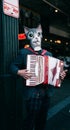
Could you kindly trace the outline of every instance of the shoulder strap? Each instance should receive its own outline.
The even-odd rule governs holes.
[[[35,54],[39,54],[38,53],[34,51],[31,47],[26,48]]]
[[[43,50],[41,54],[42,55],[43,55],[48,51],[44,49]]]
[[[34,51],[31,47],[26,48],[35,54],[39,54],[38,53]],[[43,56],[47,51],[48,50],[43,49],[41,55]]]

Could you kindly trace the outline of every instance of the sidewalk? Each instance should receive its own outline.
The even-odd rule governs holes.
[[[70,79],[65,79],[62,84],[61,88],[57,88],[55,91],[55,94],[52,96],[50,109],[48,115],[48,120],[46,126],[46,130],[70,130]]]
[[[46,130],[70,130],[70,104],[68,105],[54,116],[47,121],[47,123]]]

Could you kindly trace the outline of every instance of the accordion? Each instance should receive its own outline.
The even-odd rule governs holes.
[[[60,73],[63,71],[64,63],[63,61],[53,57],[49,56],[34,55],[27,55],[27,70],[32,74],[31,78],[26,80],[26,86],[34,86],[38,85],[42,83],[44,84],[48,84],[52,85],[56,87],[60,87],[61,85]]]

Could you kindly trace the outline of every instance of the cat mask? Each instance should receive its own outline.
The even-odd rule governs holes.
[[[37,25],[39,26],[36,28],[29,28],[24,26],[24,31],[28,40],[30,41],[30,46],[36,51],[37,51],[41,50],[41,46],[42,34],[42,30],[41,25]]]

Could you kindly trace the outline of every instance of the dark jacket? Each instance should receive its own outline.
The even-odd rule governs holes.
[[[44,50],[38,51],[40,52],[35,52],[31,50],[28,49],[30,48],[24,48],[20,50],[18,55],[14,62],[12,63],[10,69],[11,67],[11,73],[16,76],[17,76],[17,71],[20,69],[26,69],[27,57],[28,54],[32,55],[31,54],[37,55],[41,55],[43,51]],[[34,92],[38,93],[36,92],[38,92],[43,96],[46,94],[50,95],[48,94],[50,90],[50,93],[52,89],[49,88],[53,88],[49,85],[47,85],[41,84],[34,87],[26,87],[26,83],[24,78],[23,80],[23,87],[25,87],[25,91],[24,94],[26,97],[30,97],[31,95],[35,96],[34,95],[36,96]],[[46,51],[44,55],[52,56],[52,54],[50,52]],[[44,93],[43,91],[44,89]]]

